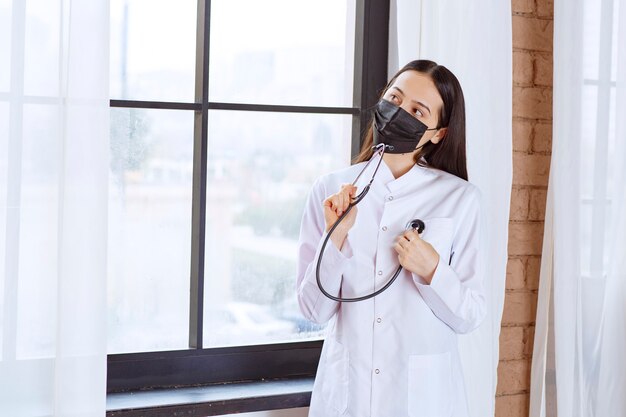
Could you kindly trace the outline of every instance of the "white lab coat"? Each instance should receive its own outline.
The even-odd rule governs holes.
[[[351,183],[366,163],[360,163],[318,178],[309,194],[301,225],[297,282],[297,294],[301,312],[312,322],[328,324],[310,404],[309,417],[351,416],[356,417],[468,417],[468,412],[462,370],[457,347],[457,334],[470,332],[482,322],[486,312],[478,250],[481,193],[476,186],[444,171],[414,165],[410,171],[396,179],[383,161],[369,193],[359,205],[356,220],[340,252],[330,240],[326,248],[320,273],[324,288],[335,296],[356,297],[373,292],[385,284],[398,266],[397,252],[393,249],[396,237],[403,233],[409,219],[420,218],[426,223],[422,238],[430,243],[441,256],[430,286],[419,276],[404,269],[391,287],[373,299],[354,303],[338,303],[326,298],[316,284],[315,268],[325,231],[322,201],[337,192],[343,183]],[[369,181],[377,161],[373,161],[356,184],[359,192]]]

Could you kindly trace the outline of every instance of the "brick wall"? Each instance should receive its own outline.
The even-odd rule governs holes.
[[[500,342],[500,357],[496,403],[496,417],[517,417],[528,416],[530,372],[543,233],[545,209],[551,150],[552,108],[552,56],[553,0],[512,0],[513,56],[513,180],[510,216],[506,292]]]

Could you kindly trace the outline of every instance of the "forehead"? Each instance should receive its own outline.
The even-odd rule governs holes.
[[[443,104],[442,99],[433,81],[429,76],[419,72],[411,70],[402,73],[398,76],[392,85],[401,89],[407,98],[413,100],[422,102],[427,105],[433,110],[439,110]]]

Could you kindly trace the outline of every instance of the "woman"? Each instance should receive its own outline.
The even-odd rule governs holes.
[[[480,202],[481,194],[477,187],[467,181],[465,142],[465,115],[463,94],[458,80],[448,69],[431,61],[411,61],[389,81],[379,102],[356,164],[319,178],[310,192],[301,225],[297,282],[297,293],[301,312],[316,324],[329,322],[312,394],[309,417],[345,416],[364,417],[468,417],[462,371],[457,345],[457,335],[477,329],[486,314],[486,305],[478,259]],[[316,280],[316,266],[323,240],[332,226],[361,188],[369,182],[377,164],[373,160],[354,186],[350,184],[373,155],[372,144],[389,144],[369,192],[363,200],[349,212],[331,235],[320,268],[320,278],[323,286],[330,294],[347,298],[369,294],[385,285],[399,264],[404,268],[395,282],[383,293],[365,301],[340,303],[322,295]],[[426,226],[421,234],[405,228],[409,220],[422,219]]]

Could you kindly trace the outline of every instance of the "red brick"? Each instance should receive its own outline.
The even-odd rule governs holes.
[[[524,118],[550,120],[552,119],[552,89],[543,87],[523,87],[513,86],[513,103],[512,108],[514,116]]]
[[[535,222],[526,222],[522,223],[509,223],[509,231],[508,254],[512,256],[519,255],[526,255],[530,256],[535,255],[541,255],[544,225],[543,223]]]
[[[511,199],[510,216],[510,220],[527,220],[529,215],[530,194],[530,190],[528,188],[518,187],[513,187],[511,191]]]
[[[537,295],[531,292],[506,292],[505,299],[502,322],[505,325],[511,325],[516,326],[529,325],[535,322],[536,314]]]
[[[515,13],[533,13],[535,10],[535,4],[534,0],[512,0],[512,12]]]
[[[513,48],[537,51],[551,52],[553,43],[553,20],[539,19],[533,17],[517,16],[512,16]]]
[[[507,263],[506,270],[507,277],[506,278],[506,289],[521,289],[525,288],[525,270],[524,261],[519,258],[509,258]]]
[[[498,369],[498,379],[497,394],[512,394],[525,393],[529,390],[530,380],[530,361],[526,359],[520,359],[522,360],[500,361]]]
[[[513,51],[513,58],[512,62],[513,66],[513,83],[516,85],[530,86],[533,82],[535,77],[534,70],[534,61],[530,52],[521,50],[521,51]]]
[[[524,347],[525,329],[522,327],[502,327],[500,335],[500,360],[524,359]]]
[[[535,328],[536,327],[532,326],[524,329],[524,338],[523,342],[524,346],[523,353],[524,356],[529,358],[533,356],[532,355],[534,344],[534,340]]]
[[[547,189],[531,189],[530,192],[529,220],[534,220],[543,221],[545,218],[546,203],[547,195]]]
[[[525,273],[526,281],[526,289],[531,290],[536,290],[539,288],[540,276],[541,261],[541,257],[528,257],[526,264],[526,275]]]
[[[533,134],[533,128],[534,122],[529,120],[524,119],[514,118],[512,123],[513,131],[513,151],[526,152],[532,152]]]
[[[529,413],[529,394],[523,394],[505,395],[496,397],[495,412],[495,417],[528,417]]]
[[[541,17],[549,18],[553,18],[554,12],[554,1],[552,0],[537,0],[537,15]]]
[[[553,62],[551,53],[540,53],[535,55],[534,62],[534,72],[533,70],[534,79],[533,80],[534,84],[544,86],[553,86]]]
[[[552,149],[552,124],[544,122],[538,122],[534,127],[533,131],[532,152],[551,153]]]
[[[551,155],[531,154],[527,154],[516,152],[513,153],[513,184],[518,185],[543,186],[547,186],[549,177]]]

